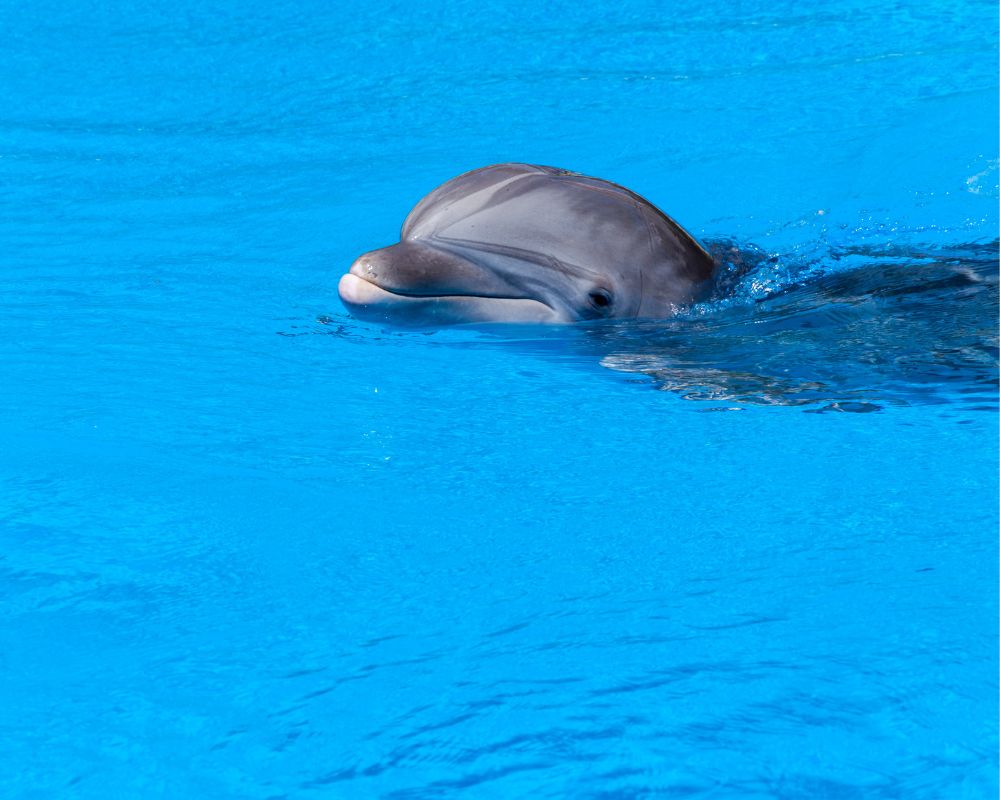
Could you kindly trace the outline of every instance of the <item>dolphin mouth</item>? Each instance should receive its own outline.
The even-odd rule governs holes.
[[[339,280],[338,291],[341,300],[350,313],[363,319],[410,323],[419,325],[450,324],[465,322],[493,322],[560,323],[565,321],[552,307],[537,299],[525,297],[451,292],[444,294],[433,294],[402,290],[398,288],[387,289],[356,273],[353,268]]]

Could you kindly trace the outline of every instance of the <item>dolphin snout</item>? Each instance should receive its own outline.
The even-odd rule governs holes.
[[[405,261],[405,254],[398,254],[391,252],[393,248],[385,248],[361,254],[352,264],[347,274],[351,275],[388,290],[397,290],[403,288],[407,282],[404,277],[399,274],[402,269],[399,264],[401,255]]]
[[[376,282],[378,278],[378,272],[375,262],[366,253],[354,261],[349,270],[349,273],[366,280]]]
[[[413,297],[469,296],[492,297],[523,297],[525,293],[496,270],[475,262],[454,251],[419,241],[405,241],[398,244],[363,254],[354,261],[348,273],[391,293]]]
[[[449,324],[477,322],[513,321],[527,323],[566,322],[565,314],[548,305],[542,298],[533,297],[501,270],[448,248],[421,241],[404,241],[395,245],[366,253],[356,259],[340,280],[338,290],[341,300],[349,311],[357,317],[378,320],[390,319],[398,324]]]

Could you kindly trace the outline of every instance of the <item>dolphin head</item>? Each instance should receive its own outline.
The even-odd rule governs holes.
[[[405,325],[428,326],[483,322],[570,323],[586,320],[668,316],[695,299],[714,268],[713,260],[693,238],[644,199],[615,184],[551,168],[520,164],[503,164],[476,170],[451,180],[423,199],[405,219],[399,243],[361,255],[339,282],[340,298],[351,313],[361,318]]]

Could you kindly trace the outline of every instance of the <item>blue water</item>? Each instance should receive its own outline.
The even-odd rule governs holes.
[[[569,4],[203,3],[0,3],[0,543],[0,796],[15,798],[731,798],[994,798],[997,793],[997,413],[996,409],[997,11],[994,2]],[[360,252],[394,242],[409,207],[444,179],[505,159],[558,165],[630,186],[710,242],[726,240],[753,262],[707,303],[670,322],[572,330],[401,332],[351,320],[336,298],[337,278]]]

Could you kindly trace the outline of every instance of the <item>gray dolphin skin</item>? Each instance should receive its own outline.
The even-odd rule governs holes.
[[[404,220],[399,243],[361,255],[339,282],[340,299],[357,318],[417,327],[489,322],[570,323],[594,319],[667,318],[702,295],[715,267],[713,259],[692,236],[645,199],[616,184],[551,167],[509,163],[484,167],[453,178],[422,199]]]

